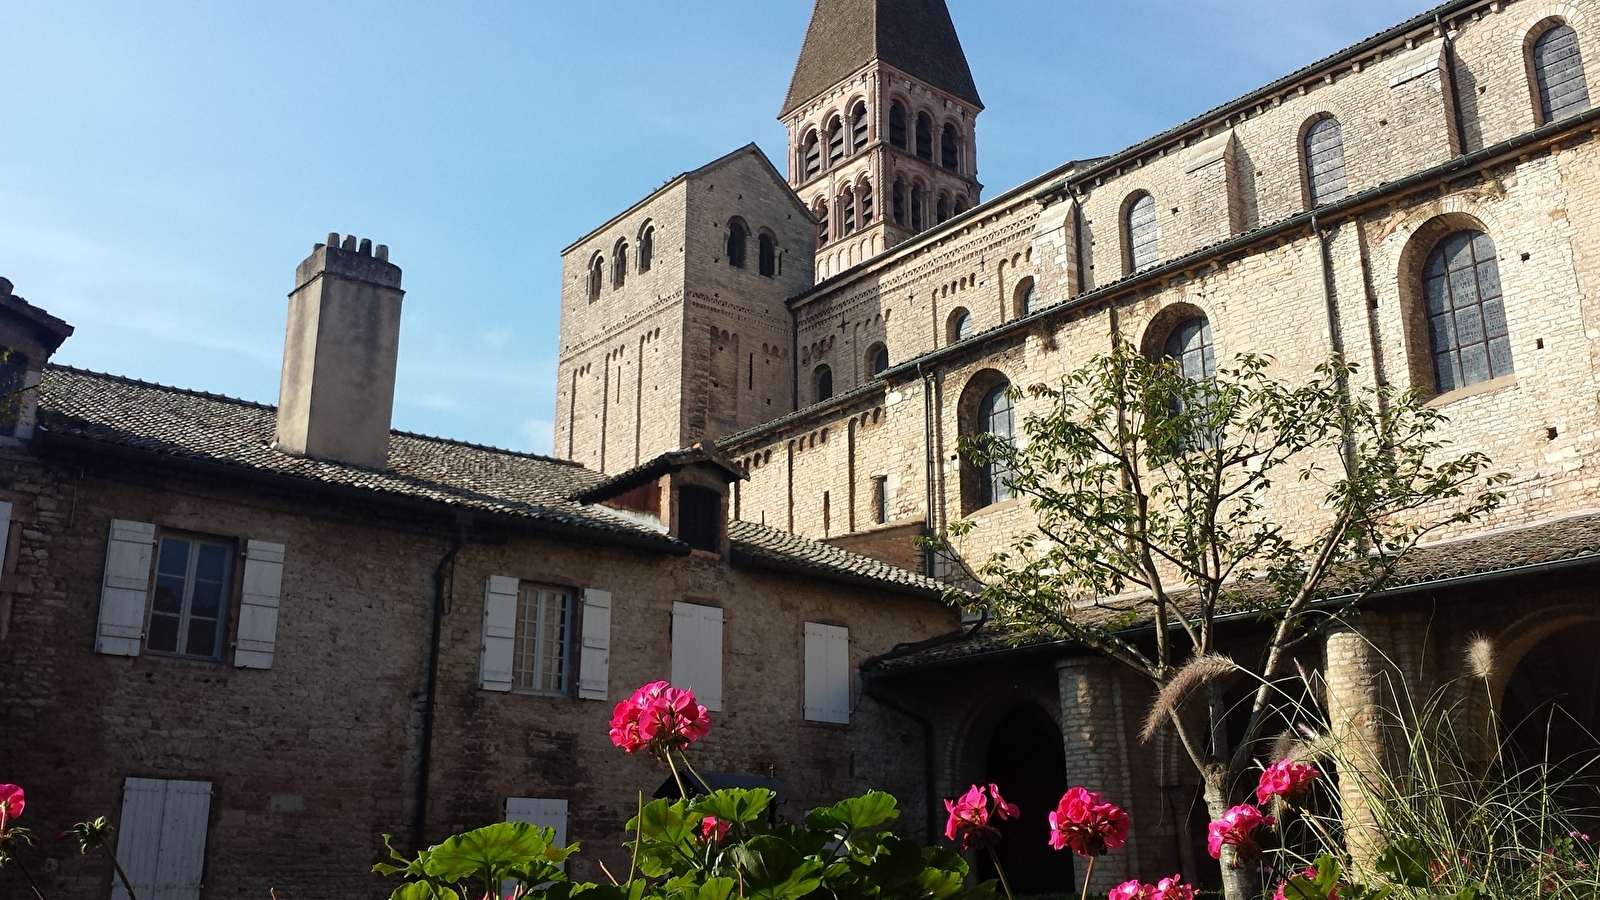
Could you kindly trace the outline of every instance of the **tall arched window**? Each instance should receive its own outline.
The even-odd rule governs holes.
[[[764,232],[759,235],[758,242],[758,258],[759,274],[768,277],[774,277],[776,273],[776,239],[771,235]]]
[[[868,142],[869,125],[867,114],[867,105],[863,102],[859,102],[851,115],[851,152],[855,153],[864,149]]]
[[[941,194],[936,203],[936,223],[942,224],[950,218],[950,200],[948,196]]]
[[[919,113],[916,122],[916,156],[928,161],[933,161],[933,147],[932,124],[931,120],[927,113]]]
[[[624,287],[626,281],[628,265],[628,247],[626,241],[619,241],[615,248],[612,263],[612,289],[618,289]]]
[[[839,118],[835,116],[830,122],[827,129],[828,163],[830,167],[837,164],[845,157],[845,139],[844,128]]]
[[[814,394],[816,402],[821,402],[831,399],[833,395],[833,381],[830,367],[826,365],[820,365],[814,371],[813,376]]]
[[[867,361],[871,376],[879,376],[889,368],[890,360],[889,353],[886,346],[880,343],[873,346],[868,352]]]
[[[954,124],[946,124],[943,129],[941,139],[941,164],[946,170],[956,171],[959,167],[959,147],[957,130]]]
[[[1155,200],[1148,194],[1139,194],[1127,208],[1124,230],[1128,255],[1129,273],[1137,272],[1159,263],[1159,230]]]
[[[913,231],[920,232],[924,226],[924,193],[920,185],[913,185],[911,192],[911,207],[910,211],[911,221],[911,227]]]
[[[870,181],[863,180],[859,187],[860,221],[863,228],[871,224],[875,218],[875,212],[874,193]]]
[[[804,179],[809,180],[819,175],[822,170],[821,149],[818,136],[815,130],[808,132],[802,143],[802,154]]]
[[[1203,316],[1195,316],[1178,322],[1166,338],[1162,356],[1179,364],[1186,378],[1193,381],[1203,381],[1215,376],[1215,353],[1208,319]]]
[[[965,340],[972,336],[974,329],[973,319],[969,311],[964,308],[958,308],[950,315],[947,325],[947,342],[954,343]]]
[[[1513,363],[1494,243],[1485,232],[1465,229],[1446,236],[1429,255],[1424,270],[1424,293],[1437,391],[1443,393],[1514,373]]]
[[[894,224],[902,226],[907,225],[906,208],[906,188],[904,182],[897,178],[892,186],[892,215]]]
[[[727,241],[727,256],[730,266],[737,268],[745,268],[748,233],[746,226],[738,219],[730,220]]]
[[[968,202],[965,195],[958,195],[955,200],[954,215],[959,216],[968,210]]]
[[[891,146],[903,150],[907,149],[907,124],[905,107],[898,101],[893,101],[891,105],[889,115],[889,141]]]
[[[1035,308],[1035,280],[1031,277],[1025,277],[1018,285],[1016,291],[1015,314],[1019,317],[1031,314]]]
[[[839,199],[841,214],[841,235],[848,235],[856,231],[856,203],[853,189],[846,187]]]
[[[1009,393],[1009,383],[992,388],[984,397],[978,409],[978,426],[980,434],[985,435],[990,442],[1011,445],[1015,442],[1014,405]],[[984,465],[980,474],[980,488],[979,507],[986,506],[1012,499],[1015,495],[1009,478],[1011,471],[1003,462],[991,460]]]
[[[831,213],[827,203],[819,200],[814,213],[818,220],[818,246],[827,244],[831,240],[830,229]]]
[[[604,267],[604,260],[602,255],[597,254],[591,262],[589,270],[589,302],[594,302],[599,299],[603,287],[605,274]]]
[[[1532,65],[1535,78],[1542,124],[1552,122],[1586,111],[1590,105],[1583,65],[1576,31],[1569,25],[1562,23],[1548,29],[1536,41],[1532,49]]]
[[[1348,194],[1342,128],[1337,120],[1328,116],[1319,119],[1308,128],[1304,140],[1304,155],[1307,181],[1311,206],[1318,206],[1344,198]]]
[[[653,262],[654,225],[647,225],[641,234],[640,241],[638,266],[641,273],[650,271]]]

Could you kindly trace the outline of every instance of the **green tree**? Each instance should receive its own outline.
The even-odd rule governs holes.
[[[1039,523],[977,568],[978,595],[956,594],[1012,626],[1075,640],[1140,674],[1158,694],[1145,727],[1146,740],[1169,725],[1202,776],[1208,812],[1214,822],[1239,798],[1242,777],[1264,748],[1297,648],[1381,587],[1403,555],[1439,529],[1473,521],[1496,507],[1505,475],[1487,475],[1490,462],[1481,452],[1456,453],[1438,434],[1445,417],[1417,392],[1350,388],[1353,369],[1336,360],[1319,367],[1307,383],[1293,387],[1270,377],[1271,359],[1245,354],[1223,364],[1213,377],[1192,381],[1171,361],[1150,361],[1124,344],[1053,385],[1034,385],[1024,392],[1036,401],[1015,443],[983,435],[964,441],[961,450],[977,465],[990,465],[1031,507]],[[1259,659],[1245,666],[1218,653],[1220,619],[1253,610],[1271,629]],[[1222,679],[1247,672],[1258,686],[1233,717],[1245,721],[1242,741],[1230,743]],[[1255,895],[1255,875],[1228,846],[1222,856],[1229,900]],[[1153,637],[1137,640],[1127,633],[1134,623],[1153,623]],[[971,530],[970,520],[952,528],[942,549]],[[1079,612],[1087,602],[1095,606],[1094,618]]]

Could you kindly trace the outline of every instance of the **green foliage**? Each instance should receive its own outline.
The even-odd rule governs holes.
[[[926,848],[882,829],[900,816],[893,797],[877,791],[809,812],[803,826],[769,823],[769,809],[776,796],[770,791],[729,789],[692,799],[652,800],[627,824],[635,839],[624,845],[633,853],[637,869],[620,885],[573,883],[557,865],[578,849],[551,847],[552,832],[531,826],[500,824],[455,836],[409,860],[390,850],[398,865],[381,864],[375,870],[409,880],[392,894],[392,900],[466,900],[494,893],[502,882],[516,886],[515,897],[542,900],[840,900],[995,900],[993,882],[968,887],[968,864],[949,848]],[[708,816],[729,827],[723,839],[705,836],[701,825]]]

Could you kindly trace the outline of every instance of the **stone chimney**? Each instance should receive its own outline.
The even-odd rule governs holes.
[[[290,454],[336,460],[376,469],[386,468],[390,435],[402,299],[400,268],[388,262],[388,247],[353,237],[331,233],[296,270],[296,287],[290,294],[280,391],[275,447]]]

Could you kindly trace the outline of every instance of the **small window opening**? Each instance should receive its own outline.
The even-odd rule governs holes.
[[[826,203],[820,203],[815,214],[818,220],[818,236],[817,241],[819,246],[826,245],[830,239],[830,211]]]
[[[836,116],[828,128],[828,162],[830,167],[837,164],[844,158],[845,150],[845,139],[844,130],[840,121]]]
[[[628,250],[626,242],[621,242],[616,247],[612,264],[612,289],[619,289],[625,286],[628,272]]]
[[[730,266],[737,268],[745,268],[748,232],[743,223],[737,220],[730,222],[727,243],[727,255]]]
[[[758,260],[759,272],[762,276],[773,277],[776,273],[776,243],[773,237],[765,232],[758,237]]]
[[[918,186],[913,186],[911,194],[911,227],[913,231],[920,232],[924,226],[924,200],[922,188]]]
[[[878,344],[869,353],[869,368],[873,376],[879,376],[889,368],[890,360],[889,353],[885,345]]]
[[[930,118],[925,112],[918,115],[916,126],[916,156],[928,161],[933,161],[933,148],[932,125]]]
[[[715,490],[698,486],[684,485],[678,489],[680,524],[677,536],[689,545],[691,549],[717,554],[721,553],[722,524],[721,519],[721,495]]]
[[[589,274],[589,302],[594,302],[599,299],[603,287],[605,274],[603,256],[597,255],[591,262]]]
[[[863,228],[869,225],[875,220],[874,197],[873,190],[870,182],[863,182],[860,187],[860,220]]]
[[[858,103],[852,116],[852,152],[859,152],[865,148],[868,142],[868,132],[869,134],[867,108],[865,103]]]
[[[653,226],[648,226],[644,231],[640,239],[638,268],[641,273],[650,271],[653,263],[653,252],[654,230]]]
[[[957,132],[954,124],[947,124],[943,130],[941,140],[941,164],[946,170],[955,171],[959,168],[959,157]]]
[[[896,101],[891,104],[889,122],[890,143],[893,147],[903,150],[907,149],[906,111],[900,102]]]
[[[833,395],[833,381],[830,367],[825,364],[816,368],[813,378],[816,402],[821,402],[831,399]]]
[[[842,220],[841,231],[842,235],[848,235],[854,232],[856,228],[856,207],[854,193],[847,188],[840,199]]]
[[[902,226],[907,225],[906,212],[906,190],[903,181],[897,179],[893,184],[892,193],[892,215],[894,224]]]
[[[880,525],[888,523],[888,505],[887,476],[877,476],[872,479],[872,501],[873,522]]]
[[[804,176],[805,180],[809,180],[819,175],[822,169],[821,154],[821,148],[816,131],[811,131],[807,135],[803,143],[802,155]]]

